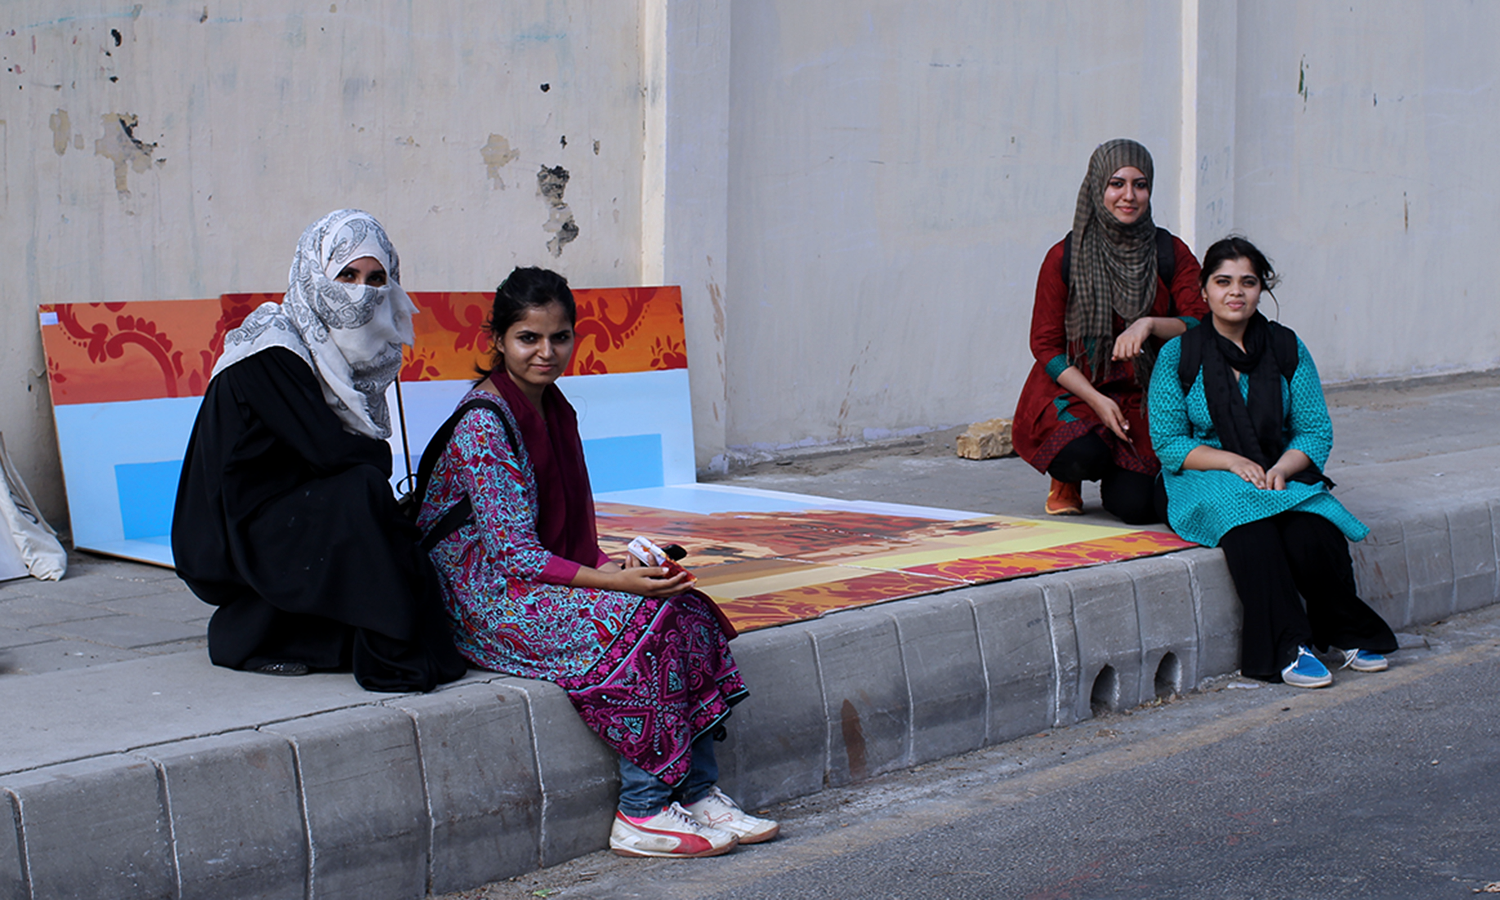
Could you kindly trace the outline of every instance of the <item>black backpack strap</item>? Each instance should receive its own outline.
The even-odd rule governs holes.
[[[482,407],[490,407],[499,419],[514,457],[519,458],[518,444],[508,419],[497,407],[497,402],[476,398],[461,405],[443,424],[428,443],[424,450],[417,474],[416,497],[424,498],[433,472],[439,459],[449,443],[458,424],[465,414],[474,409]],[[440,542],[457,530],[472,518],[472,505],[470,497],[466,496],[443,514],[425,535],[419,545],[423,552],[428,552]]]
[[[1170,290],[1175,276],[1176,266],[1176,250],[1175,241],[1172,234],[1164,228],[1157,227],[1156,235],[1158,266],[1158,275]]]
[[[1204,322],[1196,327],[1188,329],[1178,340],[1180,352],[1178,367],[1178,375],[1184,397],[1188,393],[1197,376],[1202,364],[1202,345],[1203,335],[1197,333],[1206,328],[1212,328],[1212,323]]]
[[[1270,344],[1280,374],[1289,384],[1299,364],[1298,339],[1293,331],[1277,322],[1270,320]]]
[[[1170,288],[1174,279],[1176,267],[1176,247],[1172,234],[1164,228],[1157,228],[1156,235],[1158,266],[1158,274],[1162,281]],[[1072,230],[1063,238],[1063,249],[1061,259],[1061,279],[1065,287],[1070,284],[1071,248]]]
[[[1061,259],[1060,273],[1062,282],[1066,288],[1070,285],[1071,245],[1072,231],[1070,230],[1065,236],[1063,240],[1063,247]]]

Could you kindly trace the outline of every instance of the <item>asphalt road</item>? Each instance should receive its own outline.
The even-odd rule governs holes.
[[[1395,654],[1391,671],[1375,674],[1340,672],[1333,688],[1311,691],[1226,677],[1173,701],[1099,719],[773,807],[784,826],[781,839],[712,860],[629,860],[601,853],[444,900],[514,900],[518,898],[1012,898],[1458,898],[1500,889],[1500,606],[1421,629],[1415,645]]]

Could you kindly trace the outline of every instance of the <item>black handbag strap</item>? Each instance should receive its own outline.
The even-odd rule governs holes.
[[[416,497],[424,498],[433,472],[440,457],[446,449],[459,422],[467,412],[480,407],[489,407],[499,419],[514,457],[519,459],[518,443],[508,419],[493,401],[477,398],[461,405],[442,425],[424,449],[417,475]],[[462,499],[444,513],[424,536],[419,545],[423,552],[428,552],[440,542],[472,519],[472,502],[466,494]]]

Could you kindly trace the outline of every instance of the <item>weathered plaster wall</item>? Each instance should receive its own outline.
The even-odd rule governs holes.
[[[1239,3],[1234,225],[1264,245],[1286,277],[1278,294],[1284,321],[1306,335],[1325,381],[1490,367],[1500,364],[1500,293],[1490,272],[1500,234],[1494,199],[1500,195],[1500,62],[1500,5],[1446,0],[1413,3],[1399,0],[1337,4],[1279,1]]]
[[[330,209],[357,205],[384,221],[402,257],[405,285],[411,289],[486,289],[517,264],[553,265],[579,286],[631,284],[641,281],[642,93],[636,4],[577,0],[517,0],[505,3],[348,0],[311,4],[281,0],[111,3],[82,0],[13,0],[0,8],[0,324],[0,429],[46,514],[57,521],[64,509],[35,315],[37,302],[197,298],[233,291],[284,290],[291,253],[302,228]],[[569,175],[559,206],[538,192],[543,167]],[[570,215],[577,237],[552,251]]]
[[[1027,333],[1037,271],[1046,249],[1069,230],[1078,185],[1093,147],[1112,136],[1134,136],[1153,150],[1159,187],[1154,202],[1156,222],[1176,230],[1181,76],[1178,3],[804,3],[774,0],[733,5],[729,217],[728,444],[735,445],[833,441],[1008,415],[1031,362]]]
[[[1157,168],[1154,219],[1184,236],[1197,252],[1230,231],[1244,232],[1270,252],[1285,276],[1280,313],[1313,346],[1326,381],[1488,368],[1500,364],[1500,308],[1483,263],[1500,237],[1490,206],[1500,181],[1492,150],[1500,143],[1499,7],[1462,0],[1336,4],[1219,0],[1132,2],[876,4],[767,2],[734,6],[729,232],[728,445],[739,448],[836,441],[1009,414],[1031,361],[1025,337],[1037,269],[1046,247],[1066,232],[1088,153],[1099,141],[1124,134],[1152,148]]]
[[[1045,249],[1065,233],[1089,152],[1103,139],[1131,135],[1151,147],[1158,165],[1154,217],[1199,250],[1232,229],[1258,240],[1283,269],[1282,316],[1307,338],[1328,380],[1492,367],[1500,361],[1500,310],[1483,262],[1500,235],[1489,209],[1500,175],[1490,158],[1500,136],[1498,8],[1468,0],[1311,4],[1285,0],[1064,0],[1047,3],[741,0],[431,0],[157,2],[116,6],[85,0],[11,0],[0,12],[0,418],[0,427],[50,516],[63,508],[33,309],[39,301],[186,297],[281,287],[294,238],[307,223],[336,205],[362,205],[386,221],[402,254],[409,288],[488,288],[515,263],[555,265],[580,286],[658,282],[683,285],[700,467],[758,445],[819,444],[1008,415],[1031,361],[1026,336],[1036,273]],[[542,168],[568,170],[561,210],[537,190]],[[570,215],[578,237],[552,251]]]

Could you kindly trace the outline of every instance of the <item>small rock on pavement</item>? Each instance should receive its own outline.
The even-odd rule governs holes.
[[[1011,432],[1012,420],[1003,418],[996,418],[972,424],[965,433],[957,437],[957,455],[962,458],[977,460],[997,458],[1010,455],[1013,451]]]

